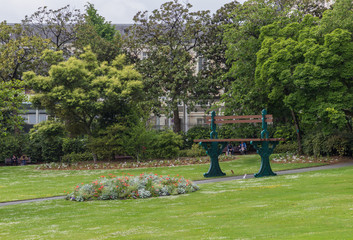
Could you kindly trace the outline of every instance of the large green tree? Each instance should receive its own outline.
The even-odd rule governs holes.
[[[143,74],[143,79],[145,83],[145,89],[154,112],[159,113],[162,109],[165,114],[174,118],[174,131],[178,133],[181,129],[178,104],[183,103],[187,105],[191,108],[198,100],[195,87],[198,80],[195,75],[196,60],[198,56],[194,50],[199,45],[201,36],[206,30],[205,24],[210,18],[208,11],[190,12],[191,4],[182,5],[175,0],[173,1],[164,3],[160,8],[155,10],[151,13],[145,12],[138,12],[134,18],[135,24],[130,28],[125,40],[125,49],[136,62],[137,69]],[[145,52],[146,57],[139,57]]]
[[[226,59],[226,54],[227,46],[223,36],[225,31],[225,25],[232,23],[231,15],[234,10],[239,7],[239,3],[236,0],[223,6],[214,13],[209,21],[205,32],[200,37],[200,44],[195,48],[200,57],[198,60],[198,72],[197,77],[199,78],[198,85],[194,87],[196,88],[198,93],[204,92],[202,94],[198,94],[200,100],[203,100],[205,104],[212,102],[214,96],[218,96],[219,92],[231,85],[230,84],[232,79],[225,74],[229,71],[231,65]]]
[[[25,78],[30,86],[35,90],[36,94],[32,97],[32,101],[36,106],[43,107],[52,115],[57,117],[64,121],[71,134],[83,134],[92,137],[96,136],[99,131],[117,123],[122,125],[130,120],[126,117],[136,108],[138,103],[142,96],[142,88],[141,75],[129,65],[125,65],[125,57],[122,55],[118,56],[111,64],[103,63],[99,63],[96,56],[90,49],[88,49],[78,58],[72,57],[65,61],[51,67],[48,76],[43,76],[37,75],[33,72],[26,72]]]
[[[260,28],[286,16],[285,11],[278,11],[274,2],[262,0],[250,0],[241,5],[237,5],[231,15],[231,22],[225,26],[226,30],[224,36],[227,45],[226,58],[231,67],[228,73],[228,78],[234,79],[230,86],[225,87],[225,93],[222,97],[226,107],[226,114],[258,114],[264,107],[268,108],[265,97],[261,89],[255,86],[256,53],[260,50],[261,46],[260,32]],[[268,109],[271,113],[275,113],[273,109]]]
[[[83,48],[89,45],[94,53],[96,54],[99,61],[106,61],[110,62],[115,59],[115,57],[121,53],[121,38],[120,34],[111,23],[106,21],[105,18],[99,15],[93,4],[87,3],[85,11],[84,20],[78,25],[77,32],[77,38],[74,43],[78,53],[84,49]]]
[[[298,142],[300,148],[300,126],[305,127],[307,132],[317,129],[324,132],[331,132],[338,129],[347,129],[352,132],[353,100],[352,80],[353,72],[353,59],[352,55],[353,47],[351,24],[347,24],[352,17],[352,1],[340,0],[334,5],[332,10],[325,12],[321,20],[308,15],[299,23],[291,23],[277,22],[262,28],[262,46],[257,55],[256,83],[266,93],[269,102],[282,104],[291,111],[298,135]]]
[[[23,119],[18,115],[22,102],[26,99],[23,93],[24,89],[23,84],[20,80],[12,80],[4,82],[0,80],[0,137],[9,133],[13,133],[15,130],[20,128],[23,123]]]
[[[10,25],[5,21],[0,23],[0,81],[21,80],[23,72],[32,69],[39,69],[42,63],[40,58],[44,50],[49,48],[49,41],[37,36],[33,36],[29,35],[25,32],[20,24]]]
[[[48,41],[39,37],[27,35],[20,24],[10,25],[5,21],[0,23],[0,131],[0,135],[20,129],[23,122],[23,120],[19,115],[22,102],[26,100],[24,93],[24,88],[25,86],[22,80],[23,72],[31,69],[40,70],[43,62],[41,58],[42,52],[48,48]]]

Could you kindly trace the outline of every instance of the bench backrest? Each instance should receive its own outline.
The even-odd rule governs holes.
[[[235,123],[262,123],[262,115],[247,115],[243,116],[215,116],[214,119],[214,123],[216,124]],[[274,122],[273,121],[273,115],[267,114],[265,116],[265,122],[270,123]],[[210,124],[212,120],[212,117],[206,117],[206,123]]]

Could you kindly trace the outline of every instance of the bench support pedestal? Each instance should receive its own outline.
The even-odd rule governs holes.
[[[200,142],[200,144],[206,151],[208,156],[209,154],[210,158],[210,167],[207,173],[203,173],[204,177],[214,177],[227,175],[221,170],[219,163],[218,156],[222,154],[222,151],[224,147],[225,147],[227,143],[225,142],[220,143],[218,142],[214,142],[210,143],[211,146],[209,147],[207,143],[203,142]],[[219,146],[220,144],[221,146],[221,147]]]
[[[273,176],[278,175],[272,171],[269,159],[269,157],[273,152],[276,146],[279,142],[277,141],[265,141],[261,142],[251,141],[250,143],[253,145],[257,152],[261,157],[261,165],[260,169],[258,173],[254,174],[255,178],[256,177]]]

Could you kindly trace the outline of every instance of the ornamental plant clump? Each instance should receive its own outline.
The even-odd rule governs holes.
[[[182,194],[193,192],[199,190],[198,186],[189,180],[179,177],[159,176],[156,174],[141,174],[137,176],[130,175],[128,176],[119,177],[109,174],[109,177],[103,176],[89,184],[82,183],[76,186],[73,192],[68,194],[66,198],[67,200],[76,201],[101,200],[130,199],[145,198],[163,196]]]

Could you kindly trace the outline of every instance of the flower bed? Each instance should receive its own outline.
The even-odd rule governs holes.
[[[103,176],[89,184],[80,184],[76,186],[73,192],[68,194],[66,198],[67,200],[76,201],[101,200],[128,199],[146,198],[153,197],[183,194],[193,192],[199,190],[198,186],[189,180],[177,177],[159,176],[156,174],[141,174],[138,176],[128,175],[130,176],[117,177],[111,174],[107,177]]]
[[[200,164],[206,164],[210,162],[208,155],[207,157],[187,158],[182,158],[167,160],[162,160],[142,161],[144,162],[136,161],[114,162],[99,162],[95,163],[91,162],[66,163],[54,162],[37,165],[36,169],[41,170],[81,170],[104,169],[116,169],[137,168],[160,167],[164,167],[168,166],[170,167],[183,165]],[[222,155],[218,158],[220,162],[229,161],[236,159],[236,156],[228,156]]]
[[[319,157],[309,156],[299,155],[286,153],[283,153],[279,154],[273,154],[271,158],[273,158],[270,160],[274,163],[322,163],[332,164],[337,162],[344,161],[345,158],[341,157]]]

